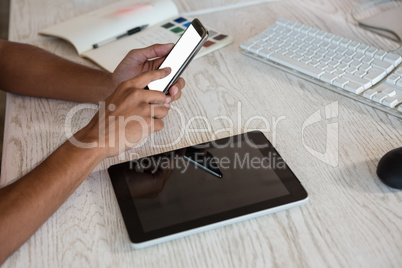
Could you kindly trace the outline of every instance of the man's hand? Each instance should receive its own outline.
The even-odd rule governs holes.
[[[144,72],[155,70],[159,67],[165,58],[171,50],[175,44],[156,44],[154,45],[140,49],[134,49],[130,51],[118,66],[115,70],[112,76],[114,86],[117,87],[121,83],[127,80],[131,79]],[[184,88],[184,80],[180,77],[177,82],[169,90],[169,95],[175,100],[179,98],[181,93],[179,89]]]
[[[75,139],[86,144],[95,144],[102,152],[102,158],[115,156],[135,146],[153,132],[160,131],[164,126],[162,119],[166,116],[169,110],[172,98],[159,91],[147,90],[143,88],[152,81],[166,77],[170,72],[170,68],[159,69],[161,70],[148,71],[143,73],[134,78],[121,83],[113,94],[105,100],[105,110],[103,114],[99,111],[85,128],[75,134]],[[184,84],[184,79],[176,84],[178,94],[175,95],[180,97],[180,91]]]

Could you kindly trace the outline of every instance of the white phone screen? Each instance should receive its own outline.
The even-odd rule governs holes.
[[[157,80],[153,81],[147,85],[150,90],[155,90],[163,92],[166,87],[180,68],[185,62],[202,38],[201,37],[191,23],[190,25],[180,39],[173,48],[165,60],[161,65],[159,69],[166,67],[171,67],[171,73],[167,77]]]

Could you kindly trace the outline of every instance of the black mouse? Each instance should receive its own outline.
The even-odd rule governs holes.
[[[377,174],[383,183],[393,188],[402,189],[402,147],[395,149],[390,151],[383,156],[380,160],[377,167]]]

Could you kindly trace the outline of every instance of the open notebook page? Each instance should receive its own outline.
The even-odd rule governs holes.
[[[108,71],[113,72],[122,59],[126,56],[129,51],[133,49],[146,47],[158,43],[176,43],[176,42],[189,24],[191,23],[191,19],[182,17],[174,17],[174,18],[146,29],[133,35],[126,37],[92,50],[86,52],[81,55],[93,61]],[[229,44],[233,42],[232,37],[222,34],[208,28],[207,28],[210,34],[210,37],[198,53],[195,58],[197,58]]]

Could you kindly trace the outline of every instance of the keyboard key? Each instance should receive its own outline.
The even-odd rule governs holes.
[[[323,48],[327,49],[331,44],[331,43],[327,41],[324,41],[318,45],[322,48]]]
[[[364,78],[359,77],[351,74],[345,73],[342,77],[347,80],[352,81],[361,85],[365,88],[363,89],[367,89],[372,86],[372,83],[368,80]]]
[[[400,79],[396,82],[396,86],[401,88],[402,90],[402,79]]]
[[[365,55],[372,57],[374,57],[374,55],[378,50],[378,49],[373,47],[369,47],[365,52]]]
[[[289,51],[287,50],[282,48],[279,50],[275,52],[282,54],[283,55],[287,53]]]
[[[305,25],[301,28],[300,32],[306,34],[311,30],[311,27],[306,25]]]
[[[342,70],[346,70],[348,67],[348,65],[342,62],[343,63],[340,63],[337,67],[337,69]]]
[[[390,97],[396,96],[396,92],[395,89],[391,88],[387,88],[383,90],[382,89],[382,93],[383,93]]]
[[[302,62],[306,64],[312,60],[308,57],[306,57],[304,56],[303,58],[298,61]]]
[[[353,59],[349,57],[344,57],[342,61],[344,63],[348,65],[353,62]]]
[[[321,59],[321,63],[328,64],[332,59],[329,57],[325,56]]]
[[[396,67],[402,62],[402,57],[396,54],[392,53],[388,53],[383,59],[383,60],[392,64]]]
[[[258,44],[255,44],[249,48],[249,51],[255,53],[259,53],[257,52],[263,48],[263,47]]]
[[[281,25],[279,25],[279,26],[275,28],[275,32],[280,33],[284,32],[286,29],[287,28]]]
[[[276,51],[273,51],[267,48],[264,48],[260,50],[257,54],[263,57],[267,57],[271,54],[275,52]]]
[[[366,72],[370,69],[373,68],[368,64],[362,64],[358,69]]]
[[[337,70],[333,67],[329,66],[325,69],[326,72],[331,73],[335,72]]]
[[[338,49],[336,51],[337,54],[344,55],[347,51],[348,50],[344,47],[339,47],[338,45]]]
[[[387,53],[388,52],[386,52],[382,50],[378,50],[375,54],[374,56],[377,60],[378,59],[382,60]]]
[[[324,31],[320,30],[316,35],[316,39],[317,38],[322,40],[327,33]]]
[[[324,41],[325,39],[328,43],[329,42],[336,36],[333,34],[329,33],[324,37]]]
[[[381,103],[383,99],[387,98],[387,95],[383,93],[377,93],[379,94],[375,94],[372,99],[372,100],[377,102],[380,103]]]
[[[361,44],[355,41],[352,41],[348,46],[349,49],[356,51],[357,47]]]
[[[348,91],[353,93],[358,94],[362,93],[364,91],[364,87],[360,84],[358,84],[354,82],[351,82],[347,83],[344,87],[344,89]]]
[[[347,58],[348,57],[352,58],[356,53],[354,50],[350,49],[348,49],[348,51],[344,54]]]
[[[392,97],[388,97],[386,98],[382,101],[382,105],[383,104],[391,108],[393,108],[397,105],[401,103],[402,99],[402,98]]]
[[[367,72],[360,70],[358,70],[354,73],[353,74],[354,76],[363,77],[366,73]]]
[[[296,53],[293,57],[294,60],[300,61],[304,56],[300,54]]]
[[[342,76],[345,72],[339,69],[337,69],[334,73],[333,71],[333,75],[336,75],[338,77]]]
[[[355,67],[351,66],[353,67],[347,67],[349,68],[345,69],[345,72],[348,73],[352,74],[357,71],[357,67]]]
[[[303,48],[300,48],[298,51],[298,53],[303,55],[308,52],[307,51],[307,50]]]
[[[373,67],[367,71],[367,74],[363,77],[366,79],[372,81],[373,85],[377,84],[380,81],[385,77],[386,77],[386,72],[383,70],[379,69],[375,67]]]
[[[340,64],[338,63],[340,62],[336,61],[333,60],[329,62],[328,65],[333,67],[337,67],[336,66]]]
[[[336,87],[344,88],[344,87],[349,81],[344,78],[337,78],[333,81],[333,85],[338,86]]]
[[[362,59],[366,56],[362,53],[359,52],[357,53],[353,56],[353,59],[358,61],[362,61]]]
[[[255,42],[251,41],[247,41],[243,43],[240,45],[241,48],[246,50],[253,45],[254,45]]]
[[[313,28],[309,31],[309,35],[313,37],[317,36],[315,35],[320,31],[318,29],[314,28]]]
[[[316,67],[319,63],[319,62],[315,60],[311,60],[309,63],[309,65]]]
[[[312,53],[314,52],[308,51],[303,55],[310,58],[316,54]]]
[[[297,26],[297,23],[293,21],[288,21],[288,24],[287,22],[286,27],[289,29],[293,29],[296,24]]]
[[[388,73],[390,73],[393,69],[394,68],[393,64],[383,61],[376,59],[372,62],[372,65],[379,68],[384,70]]]
[[[293,27],[293,30],[299,32],[300,30],[303,26],[302,24],[298,23]]]
[[[339,36],[335,36],[331,41],[331,43],[338,45],[339,45],[339,44],[343,39],[343,37]]]
[[[400,78],[400,76],[396,74],[392,74],[386,79],[387,83],[393,84],[397,84],[396,83]]]
[[[372,89],[368,89],[370,90],[366,90],[363,94],[363,97],[370,99],[372,99],[374,95],[376,95],[378,93],[377,90]]]
[[[294,52],[290,51],[289,51],[284,54],[286,57],[293,58],[293,56],[296,54]]]
[[[358,48],[357,46],[357,51],[361,53],[364,53],[369,47],[369,46],[365,44],[361,44]]]
[[[363,63],[369,64],[375,59],[371,56],[364,56],[364,58],[362,60]]]
[[[352,41],[348,39],[344,38],[346,39],[344,39],[340,42],[340,46],[345,48],[349,47],[348,46]]]
[[[300,47],[298,47],[294,45],[292,45],[288,50],[295,52],[300,49],[298,48]]]
[[[317,54],[315,54],[312,58],[312,60],[320,61],[323,57],[323,55]]]
[[[329,73],[326,72],[320,76],[321,77],[319,78],[325,82],[332,84],[333,82],[337,77],[336,75]]]
[[[345,57],[343,55],[337,54],[333,57],[333,60],[342,61]]]
[[[320,47],[314,44],[313,43],[309,49],[309,51],[316,52],[320,49]]]
[[[333,43],[327,48],[327,49],[334,52],[335,51],[338,49],[338,45],[337,45]]]

